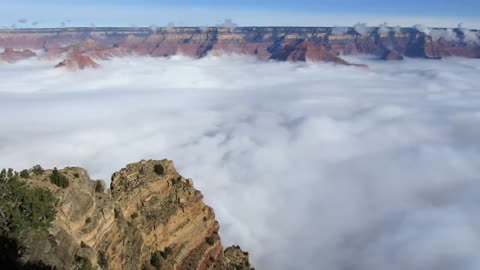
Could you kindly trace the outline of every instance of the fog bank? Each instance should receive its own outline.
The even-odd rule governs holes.
[[[452,59],[433,61],[408,59],[402,62],[383,62],[365,59],[351,59],[370,65],[369,69],[314,63],[259,62],[251,58],[236,56],[223,56],[195,60],[179,57],[167,59],[125,58],[100,62],[102,68],[73,73],[53,68],[50,62],[26,61],[13,65],[0,63],[0,167],[24,168],[39,164],[45,167],[82,166],[95,178],[109,180],[112,173],[128,163],[144,159],[172,159],[183,176],[193,178],[195,187],[201,190],[207,203],[214,208],[221,226],[221,235],[225,246],[237,243],[250,252],[256,269],[413,270],[480,269],[480,217],[477,213],[480,205],[480,92],[478,81],[480,62],[476,60]]]

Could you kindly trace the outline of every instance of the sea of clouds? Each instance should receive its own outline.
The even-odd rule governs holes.
[[[453,59],[434,61],[408,59],[402,62],[382,62],[365,58],[349,60],[369,64],[369,69],[314,63],[258,62],[250,57],[224,56],[196,60],[180,57],[167,59],[125,58],[100,62],[101,69],[72,72],[52,68],[55,62],[25,61],[13,65],[0,63],[0,167],[28,168],[36,164],[46,167],[74,165],[87,168],[92,177],[109,180],[111,174],[130,162],[146,159],[172,159],[183,176],[193,178],[195,186],[205,195],[206,202],[214,208],[221,225],[221,235],[225,246],[237,243],[250,252],[256,269],[411,270],[480,270],[480,113],[479,60]]]

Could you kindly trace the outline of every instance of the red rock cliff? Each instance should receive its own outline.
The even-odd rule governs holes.
[[[413,28],[391,29],[370,28],[366,33],[359,34],[352,28],[346,28],[340,33],[333,28],[325,27],[243,27],[231,29],[214,27],[206,28],[182,27],[184,28],[160,28],[156,33],[147,28],[84,28],[5,30],[0,31],[0,47],[43,50],[45,58],[58,57],[65,54],[86,56],[94,60],[130,55],[139,55],[157,57],[162,57],[181,54],[197,58],[203,57],[208,54],[217,54],[230,53],[252,55],[262,60],[295,61],[323,61],[341,64],[350,64],[341,59],[341,55],[370,54],[386,59],[400,59],[404,56],[437,59],[444,57],[455,56],[474,58],[480,58],[480,32],[470,30],[467,38],[463,29],[448,30],[450,34],[449,38],[441,37],[434,38]],[[438,31],[448,31],[444,29],[434,29]],[[84,67],[92,67],[96,65],[90,64]],[[396,55],[388,53],[394,51]]]

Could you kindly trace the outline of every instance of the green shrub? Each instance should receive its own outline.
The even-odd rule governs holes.
[[[160,254],[163,259],[167,259],[168,256],[171,255],[173,251],[172,250],[170,247],[167,247],[163,250],[165,251],[160,251]]]
[[[150,264],[155,267],[156,270],[161,270],[161,261],[160,256],[158,252],[155,252],[151,254],[151,257]]]
[[[116,219],[123,218],[121,213],[119,209],[115,208],[114,211],[114,218]]]
[[[30,177],[29,172],[29,171],[25,169],[20,172],[20,177],[26,179],[28,179]]]
[[[34,165],[32,169],[34,173],[34,174],[38,175],[42,175],[44,173],[44,169],[39,165],[35,165],[35,167]]]
[[[204,239],[206,240],[205,241],[211,246],[213,246],[215,241],[214,242],[214,238],[212,237],[208,237]]]
[[[34,230],[39,230],[48,229],[55,217],[56,213],[55,209],[56,199],[50,191],[40,188],[30,188],[25,184],[17,180],[16,174],[0,173],[0,206],[0,235],[4,235],[18,239],[22,237],[27,232]]]
[[[164,167],[160,164],[156,164],[154,167],[155,174],[156,172],[158,175],[162,175],[166,172],[165,171]]]
[[[105,186],[103,182],[104,181],[99,180],[97,182],[96,180],[95,191],[95,192],[99,193],[103,193],[105,190]]]
[[[9,168],[7,172],[7,177],[11,178],[15,176],[14,170],[11,168]]]
[[[107,270],[109,268],[108,261],[108,260],[106,256],[105,252],[101,251],[99,251],[98,254],[98,265],[103,268],[101,269]]]
[[[64,188],[68,187],[69,185],[69,181],[67,177],[59,172],[55,167],[50,176],[50,178],[51,182],[59,187]]]
[[[86,258],[80,257],[82,256],[75,255],[75,262],[78,269],[87,270],[92,270],[93,268],[93,266],[90,260]]]

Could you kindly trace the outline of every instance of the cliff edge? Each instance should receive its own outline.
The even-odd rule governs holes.
[[[93,181],[84,169],[76,167],[69,167],[59,170],[46,170],[35,168],[18,173],[8,172],[11,178],[31,189],[47,190],[55,199],[55,216],[46,230],[37,230],[24,233],[18,242],[22,247],[18,265],[26,265],[39,262],[48,269],[239,269],[252,269],[249,262],[248,253],[235,246],[224,249],[220,241],[219,228],[213,209],[204,204],[202,193],[193,187],[192,180],[182,177],[176,170],[172,161],[166,160],[157,161],[149,160],[131,164],[112,175],[111,189],[106,189],[103,181]],[[9,180],[4,171],[1,183]],[[0,219],[5,217],[0,208]],[[1,258],[0,263],[5,263],[5,258]]]

